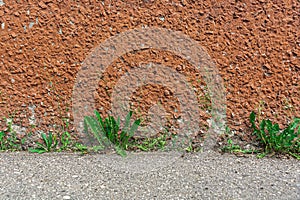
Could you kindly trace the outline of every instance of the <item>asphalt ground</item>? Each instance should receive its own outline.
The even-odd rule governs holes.
[[[130,154],[126,159],[114,154],[98,154],[82,155],[75,153],[57,153],[33,154],[25,152],[5,153],[0,153],[0,199],[129,199],[224,199],[228,200],[247,199],[266,199],[295,200],[300,199],[300,161],[293,159],[285,159],[269,158],[257,159],[254,155],[246,158],[228,154],[221,154],[212,150],[200,153],[179,155],[173,152],[161,153],[157,152]]]

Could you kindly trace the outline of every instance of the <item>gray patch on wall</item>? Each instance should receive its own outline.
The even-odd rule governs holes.
[[[31,116],[29,118],[29,124],[32,125],[36,125],[35,110],[36,106],[34,105],[30,105],[32,106],[28,106],[28,108],[31,112]]]

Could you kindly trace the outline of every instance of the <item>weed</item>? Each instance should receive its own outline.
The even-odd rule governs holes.
[[[74,151],[79,151],[83,154],[88,153],[88,147],[80,143],[75,143],[74,147]]]
[[[71,136],[69,132],[65,131],[66,132],[63,132],[60,138],[60,141],[61,145],[59,149],[61,150],[59,151],[65,150],[71,145],[72,141]]]
[[[192,152],[193,152],[193,147],[191,143],[189,146],[185,148],[185,151],[189,153]]]
[[[15,131],[13,130],[12,126],[13,120],[11,119],[6,119],[7,123],[7,128],[3,131],[0,132],[0,149],[1,151],[10,150],[14,151],[17,150],[21,150],[22,148],[20,143],[25,142],[22,140],[20,141],[17,137],[17,135]]]
[[[203,94],[198,95],[198,100],[200,105],[203,105],[203,108],[201,108],[206,110],[204,111],[208,111],[211,112],[212,109],[211,104],[211,96],[209,94],[208,88],[206,84],[202,89],[203,90]]]
[[[263,120],[259,122],[259,127],[257,127],[255,123],[256,117],[253,111],[250,115],[250,120],[251,126],[254,131],[254,133],[257,137],[259,141],[262,145],[266,154],[273,153],[287,153],[299,159],[300,159],[300,122],[300,118],[296,118],[289,124],[287,128],[281,131],[277,123],[273,124],[270,120]]]
[[[103,120],[98,111],[95,110],[96,120],[94,117],[88,116],[87,115],[84,119],[85,132],[86,130],[87,132],[89,127],[91,131],[99,143],[100,146],[109,146],[110,144],[114,144],[114,147],[117,153],[122,156],[126,156],[127,155],[125,151],[128,148],[129,144],[129,139],[133,137],[134,133],[138,128],[140,124],[141,121],[139,119],[134,121],[133,125],[130,128],[130,120],[132,115],[132,111],[130,111],[126,117],[125,122],[123,129],[121,129],[120,124],[120,117],[116,121],[114,117],[110,116]]]
[[[75,143],[74,147],[76,147],[76,150],[83,151],[87,151],[88,149],[88,147],[87,146],[80,143]]]
[[[233,141],[230,139],[227,140],[227,145],[222,148],[221,150],[224,152],[234,153],[238,153],[249,154],[256,153],[259,151],[255,150],[249,150],[243,149],[238,145],[233,144]]]
[[[135,149],[135,148],[139,149],[143,151],[163,150],[165,149],[167,142],[167,135],[165,134],[162,135],[156,138],[148,138],[141,140],[134,140],[134,141],[130,143],[130,148]]]
[[[70,133],[68,132],[69,124],[69,120],[66,118],[63,119],[64,125],[62,128],[63,133],[61,134],[59,138],[61,139],[59,139],[60,143],[60,146],[59,151],[62,151],[67,149],[72,146],[73,141],[72,140]]]
[[[45,133],[41,133],[41,136],[44,143],[36,142],[36,143],[38,147],[36,148],[29,148],[29,152],[35,153],[39,153],[39,154],[47,152],[56,151],[56,148],[58,144],[58,141],[56,136],[51,133],[53,132],[49,132],[49,134],[47,137]]]
[[[93,152],[97,152],[101,150],[103,150],[105,149],[101,146],[97,146],[89,147],[80,143],[74,143],[73,147],[72,148],[73,151],[76,152],[80,152],[82,155],[87,154]]]
[[[5,140],[5,135],[4,131],[1,131],[0,134],[0,150],[5,150],[6,149]]]

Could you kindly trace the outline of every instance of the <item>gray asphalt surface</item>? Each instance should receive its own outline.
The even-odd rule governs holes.
[[[256,159],[255,157],[245,158],[227,154],[223,155],[213,151],[201,153],[184,155],[184,157],[179,157],[173,153],[145,153],[133,154],[124,159],[114,154],[99,154],[82,156],[74,153],[29,154],[24,152],[10,153],[0,153],[0,173],[1,177],[0,186],[0,199],[225,199],[230,200],[243,199],[266,199],[295,200],[300,199],[300,162],[293,159]]]

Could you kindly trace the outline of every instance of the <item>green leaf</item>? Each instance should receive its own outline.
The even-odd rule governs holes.
[[[261,153],[257,155],[257,158],[262,158],[266,156],[266,153]]]
[[[117,154],[121,155],[122,157],[126,157],[127,155],[126,151],[118,146],[115,146],[115,151],[116,149]]]
[[[0,143],[2,141],[5,135],[5,134],[2,130],[0,133]]]
[[[118,117],[117,120],[117,125],[119,131],[120,123],[120,117]]]
[[[55,150],[58,144],[57,136],[55,134],[53,138],[54,143],[55,144],[51,147]]]
[[[137,149],[138,148],[143,151],[148,151],[148,148],[142,145],[137,145]]]
[[[131,127],[129,131],[129,137],[131,137],[135,134],[134,133],[138,128],[140,124],[141,120],[139,119],[135,121]]]
[[[98,152],[96,151],[104,150],[104,148],[105,147],[101,146],[97,145],[99,146],[94,146],[92,147],[93,151]]]
[[[293,130],[295,130],[295,129],[300,123],[300,118],[295,118],[291,124],[290,124],[289,128]]]
[[[124,132],[128,132],[128,131],[130,124],[130,120],[133,112],[131,110],[127,115],[125,119],[125,123],[124,128],[123,127]]]
[[[290,156],[291,155],[298,160],[300,160],[300,154],[296,154],[296,153],[289,152]]]
[[[96,110],[94,110],[94,112],[99,122],[102,122],[102,119],[100,113]]]
[[[39,148],[34,148],[36,149],[29,148],[29,152],[34,153],[39,153],[39,154],[47,152],[45,149]]]
[[[51,149],[53,142],[53,136],[51,132],[50,131],[47,139],[48,140],[47,149],[50,153]]]
[[[47,147],[48,147],[49,143],[47,137],[45,133],[41,133],[41,136],[43,140]]]
[[[252,124],[252,128],[255,130],[257,130],[255,123],[255,117],[256,119],[255,115],[256,114],[252,111],[250,115],[250,123]]]
[[[102,136],[108,136],[106,135],[105,135],[106,131],[105,129],[105,125],[103,120],[100,115],[100,114],[96,109],[94,112],[98,120],[100,132],[102,135]]]
[[[36,142],[37,146],[40,146],[38,147],[46,150],[48,148],[45,146],[46,145],[38,142]]]
[[[85,131],[88,131],[88,127],[89,127],[94,136],[97,140],[99,143],[99,145],[103,145],[103,143],[101,143],[105,140],[102,140],[102,138],[104,134],[101,129],[100,125],[96,119],[90,116],[86,116],[85,118],[84,116]]]

